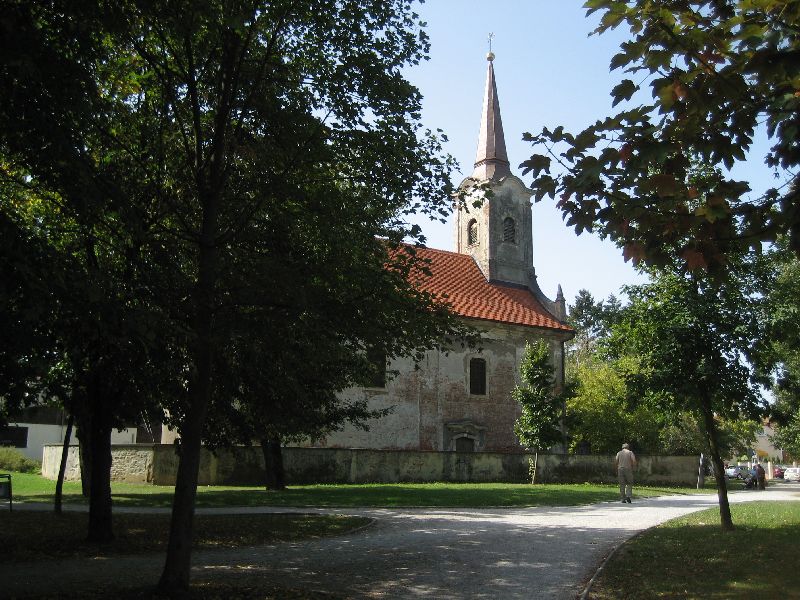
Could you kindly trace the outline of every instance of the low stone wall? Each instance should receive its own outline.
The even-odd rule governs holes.
[[[466,482],[525,482],[529,480],[529,461],[536,457],[526,454],[385,451],[369,450],[285,448],[284,461],[288,481],[300,483],[338,483],[443,481]],[[536,462],[538,483],[615,483],[616,479],[612,456],[560,455],[540,454]],[[638,484],[667,485],[694,485],[696,481],[698,457],[641,456],[635,477]]]
[[[617,479],[613,466],[613,457],[598,455],[540,455],[537,462],[537,481],[543,483],[616,483]],[[638,465],[634,475],[635,484],[696,486],[699,457],[689,456],[656,456],[642,455],[638,457]]]
[[[535,456],[525,454],[431,452],[289,447],[282,449],[287,482],[291,484],[320,483],[421,482],[431,481],[470,482],[528,482],[529,462]],[[174,485],[179,460],[173,445],[120,445],[112,447],[112,481],[148,482],[160,485]],[[264,463],[260,448],[241,447],[214,453],[204,449],[201,456],[198,485],[259,485],[263,483]],[[537,461],[537,483],[616,483],[612,456],[539,454]],[[696,483],[698,457],[640,456],[635,478],[636,484],[692,486]],[[42,472],[44,476],[53,479],[57,477],[61,446],[46,446],[44,450]],[[71,448],[66,479],[76,479],[80,477],[76,448]]]
[[[58,445],[44,445],[42,453],[42,465],[41,472],[43,477],[53,480],[57,480],[62,453],[62,444]],[[79,457],[78,446],[73,445],[69,447],[64,479],[70,481],[75,481],[80,480],[81,475]]]
[[[132,483],[153,483],[154,446],[149,444],[112,445],[112,455],[111,480]],[[62,451],[62,445],[47,445],[43,447],[42,464],[42,476],[53,480],[57,479]],[[65,473],[65,480],[71,481],[80,480],[81,475],[78,446],[70,446]]]

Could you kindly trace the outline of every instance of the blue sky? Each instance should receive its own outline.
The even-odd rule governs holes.
[[[564,125],[567,130],[577,131],[611,111],[610,89],[619,81],[618,73],[609,74],[608,63],[618,49],[624,33],[588,37],[597,19],[586,17],[581,0],[496,0],[492,2],[469,0],[430,0],[418,8],[431,42],[430,60],[408,71],[408,77],[423,93],[423,122],[428,128],[442,128],[450,140],[445,149],[459,161],[462,173],[455,175],[456,183],[471,173],[475,156],[486,71],[487,35],[494,32],[495,73],[508,152],[513,172],[529,185],[532,179],[516,167],[533,153],[532,147],[520,140],[524,131],[537,132],[544,126]],[[579,236],[565,225],[552,200],[546,198],[533,206],[533,238],[534,262],[540,287],[552,299],[560,283],[569,304],[581,288],[588,289],[598,300],[619,292],[620,285],[644,281],[624,259],[615,244],[585,233]],[[453,250],[452,220],[446,225],[420,220],[430,247]]]

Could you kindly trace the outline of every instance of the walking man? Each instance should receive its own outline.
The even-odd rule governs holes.
[[[637,464],[635,454],[631,451],[628,443],[622,444],[622,450],[617,453],[614,462],[614,466],[617,471],[622,503],[631,503],[633,476],[633,471]]]

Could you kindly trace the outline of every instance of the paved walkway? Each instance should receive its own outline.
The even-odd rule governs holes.
[[[231,550],[207,551],[193,553],[194,577],[256,578],[294,587],[333,592],[347,598],[526,599],[575,599],[612,549],[637,532],[681,515],[716,505],[716,495],[688,495],[635,500],[633,504],[605,503],[579,507],[549,507],[518,509],[346,509],[334,511],[298,509],[303,512],[331,512],[365,515],[375,519],[375,525],[345,536],[294,543],[284,543]],[[0,566],[1,593],[5,597],[35,597],[61,590],[113,583],[122,580],[148,585],[156,583],[163,564],[163,555],[101,559],[77,559]],[[776,484],[763,491],[734,492],[729,495],[731,503],[756,500],[800,500],[800,484]],[[199,509],[197,513],[230,512],[291,512],[287,509]]]

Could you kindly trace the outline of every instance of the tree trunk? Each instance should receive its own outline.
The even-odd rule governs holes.
[[[158,592],[170,596],[182,595],[189,591],[193,519],[203,430],[212,392],[212,377],[216,327],[214,321],[217,306],[219,215],[221,196],[226,180],[227,136],[230,114],[230,103],[235,94],[233,80],[236,62],[238,37],[231,35],[223,42],[221,72],[223,94],[215,114],[209,154],[205,157],[200,140],[206,138],[201,111],[197,103],[193,106],[197,152],[191,159],[199,164],[207,161],[207,167],[196,169],[195,183],[202,215],[197,255],[197,279],[192,295],[194,310],[192,325],[194,344],[192,351],[194,373],[188,393],[188,406],[180,429],[181,443],[166,561],[158,586]],[[197,97],[196,80],[191,76],[188,88],[189,96]]]
[[[158,592],[171,597],[185,595],[189,591],[191,562],[191,547],[193,536],[193,521],[203,428],[211,397],[214,336],[214,316],[217,249],[214,241],[217,227],[215,205],[213,199],[203,203],[205,211],[199,253],[198,278],[194,293],[195,307],[194,331],[196,336],[194,354],[194,374],[188,396],[188,406],[180,430],[181,439],[179,449],[180,455],[173,504],[166,560],[158,586]]]
[[[56,484],[54,503],[54,511],[57,515],[62,513],[62,505],[63,485],[70,444],[74,418],[71,413],[68,418],[62,449],[61,457],[58,476]]]
[[[706,432],[708,438],[713,469],[717,487],[721,524],[723,531],[732,531],[734,527],[730,510],[727,492],[727,484],[723,462],[719,452],[718,435],[716,424],[714,418],[710,399],[703,398],[701,408],[703,415]]]
[[[112,457],[111,456],[111,438],[112,428],[109,401],[95,389],[90,391],[91,413],[89,419],[91,446],[91,481],[89,501],[89,517],[87,542],[104,543],[113,540],[111,487],[110,482]]]
[[[174,495],[166,560],[158,586],[158,592],[169,597],[181,596],[189,591],[191,560],[191,548],[193,537],[193,519],[200,458],[203,422],[205,418],[206,406],[194,404],[185,416],[179,448],[179,461]]]
[[[91,488],[92,457],[91,428],[89,418],[85,415],[79,414],[76,418],[77,424],[77,437],[79,444],[79,458],[81,477],[81,488],[83,497],[90,498]]]
[[[285,473],[283,465],[281,444],[280,440],[268,439],[265,438],[261,440],[261,447],[265,462],[265,486],[267,491],[272,490],[286,490]]]

